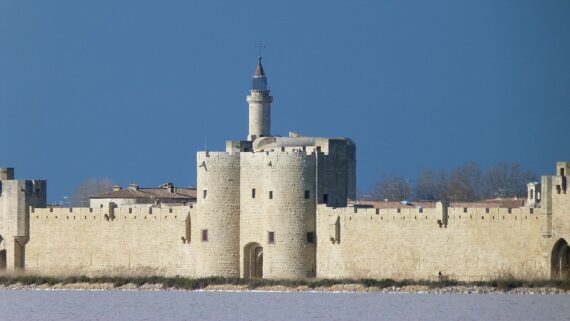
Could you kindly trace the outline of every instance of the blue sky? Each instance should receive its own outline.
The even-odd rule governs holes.
[[[358,188],[365,191],[382,175],[416,176],[422,168],[450,168],[472,160],[486,166],[503,160],[517,161],[540,174],[552,173],[556,160],[570,160],[570,2],[565,0],[539,1],[324,1],[320,2],[302,1],[34,1],[4,0],[0,2],[0,166],[15,166],[17,178],[48,178],[49,200],[57,203],[88,177],[108,177],[122,185],[134,182],[150,187],[169,181],[182,186],[195,185],[195,153],[206,146],[210,150],[223,150],[225,139],[245,139],[247,132],[247,105],[245,99],[255,65],[259,40],[266,44],[264,63],[274,98],[272,109],[272,133],[286,135],[289,130],[315,136],[348,136],[357,143]]]

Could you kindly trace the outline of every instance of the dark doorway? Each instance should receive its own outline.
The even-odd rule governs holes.
[[[553,248],[551,258],[551,279],[568,279],[570,275],[570,248],[568,244],[564,239],[559,239],[556,243]]]
[[[259,243],[254,242],[247,244],[244,248],[244,278],[263,278],[263,249]]]

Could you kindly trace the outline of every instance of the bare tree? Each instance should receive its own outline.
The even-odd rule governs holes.
[[[91,178],[81,183],[74,191],[70,197],[70,205],[76,207],[89,207],[89,198],[95,195],[107,192],[112,191],[113,187],[113,182],[108,178]]]
[[[372,198],[382,200],[386,199],[392,201],[401,201],[406,199],[410,196],[411,190],[411,186],[404,178],[400,177],[384,177],[378,181],[372,190],[370,194]]]
[[[448,197],[448,181],[447,174],[444,169],[437,173],[434,170],[424,169],[420,174],[416,183],[415,190],[415,197],[419,200],[435,201],[440,200],[446,200]]]
[[[521,164],[517,162],[510,163],[506,162],[501,162],[498,164],[488,168],[486,178],[486,197],[507,197],[524,196],[526,193],[526,185],[527,183],[536,179],[536,175],[532,172],[528,170],[524,170]]]
[[[470,162],[453,170],[450,176],[448,186],[448,190],[447,192],[450,200],[455,201],[464,201],[469,202],[481,199],[483,192],[483,180],[481,168],[479,166],[476,162]]]

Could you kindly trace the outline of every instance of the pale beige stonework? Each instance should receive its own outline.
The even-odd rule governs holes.
[[[269,115],[272,101],[263,69],[259,62],[248,99],[250,114],[248,140],[227,141],[225,152],[197,152],[197,204],[165,208],[115,207],[110,201],[101,208],[46,208],[46,181],[14,180],[13,170],[0,168],[0,273],[24,273],[54,275],[130,275],[260,277],[277,279],[322,278],[359,278],[432,279],[448,278],[471,281],[510,276],[527,279],[546,278],[566,278],[570,276],[570,198],[567,183],[570,163],[558,162],[555,175],[542,177],[541,183],[528,185],[539,198],[525,207],[511,208],[449,207],[439,202],[434,208],[368,208],[354,203],[356,191],[356,145],[348,138],[308,137],[293,133],[288,137],[271,136]]]

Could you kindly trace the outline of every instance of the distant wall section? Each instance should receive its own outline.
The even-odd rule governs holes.
[[[546,222],[546,216],[539,209],[523,208],[466,208],[447,208],[447,227],[445,223],[445,209],[440,202],[437,208],[412,209],[334,208],[318,206],[317,223],[318,246],[317,257],[317,276],[321,278],[362,278],[431,279],[438,278],[440,273],[444,276],[460,280],[474,281],[506,276],[528,279],[549,278],[550,270],[549,256],[554,240],[544,237],[542,232]]]
[[[47,275],[133,275],[194,276],[194,265],[192,243],[183,238],[189,234],[187,220],[190,213],[190,207],[183,207],[167,209],[115,208],[32,208],[30,212],[30,241],[26,247],[26,273]]]

